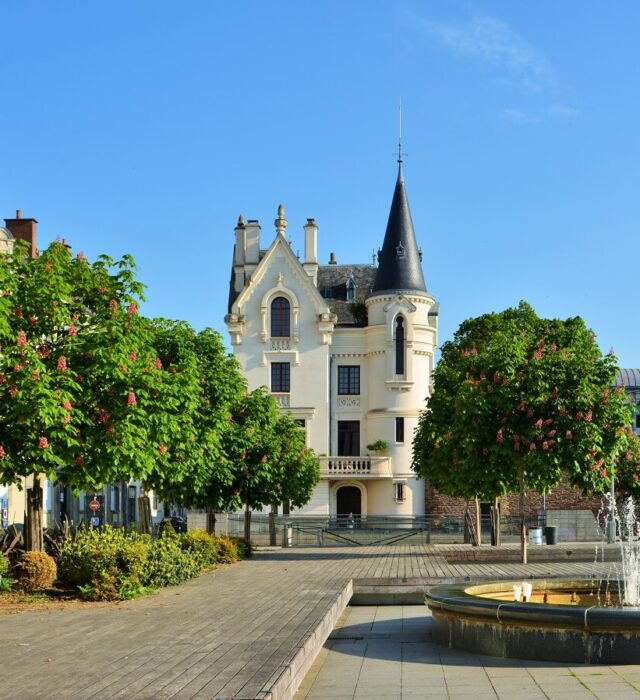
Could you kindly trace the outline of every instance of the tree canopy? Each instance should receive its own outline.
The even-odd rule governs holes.
[[[630,419],[630,406],[624,389],[611,387],[616,371],[616,358],[611,354],[603,356],[592,333],[580,317],[564,320],[539,318],[529,305],[522,301],[518,307],[464,321],[451,341],[443,344],[441,358],[433,374],[433,392],[419,422],[413,446],[414,470],[445,495],[487,499],[526,488],[545,492],[558,484],[566,472],[571,483],[585,492],[603,492],[609,485]]]
[[[197,333],[187,324],[156,319],[153,323],[154,345],[163,368],[171,376],[179,378],[179,385],[169,381],[166,388],[167,395],[157,397],[162,409],[157,416],[159,437],[157,466],[147,478],[148,483],[163,500],[194,507],[208,507],[223,510],[239,505],[233,491],[234,465],[225,455],[225,434],[230,431],[234,406],[243,400],[246,388],[246,381],[240,372],[235,358],[226,351],[219,333],[209,328]],[[164,417],[168,410],[174,418],[169,422]]]
[[[306,447],[304,432],[290,416],[280,414],[274,400],[263,387],[244,396],[234,407],[230,428],[225,435],[224,459],[231,463],[234,474],[232,492],[239,501],[250,509],[261,510],[263,506],[289,501],[295,506],[301,506],[308,501],[319,478],[319,466],[312,450]]]
[[[138,399],[153,391],[157,382],[148,330],[138,313],[143,287],[135,278],[133,261],[128,255],[117,262],[104,255],[91,265],[80,253],[74,260],[67,246],[55,241],[38,258],[28,258],[20,247],[12,254],[0,257],[0,285],[3,290],[0,329],[2,348],[0,362],[0,482],[20,484],[20,478],[40,473],[78,488],[93,488],[128,476],[141,478],[153,467],[154,457],[149,450],[148,419],[138,405]]]

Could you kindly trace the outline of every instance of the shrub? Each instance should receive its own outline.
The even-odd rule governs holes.
[[[19,585],[26,590],[33,591],[50,588],[53,584],[57,577],[57,569],[55,560],[44,551],[25,551],[20,558],[19,575]]]
[[[191,530],[181,536],[180,541],[183,550],[191,552],[195,556],[199,557],[202,567],[215,565],[218,561],[218,539],[203,530]]]
[[[149,536],[106,526],[101,529],[87,529],[79,530],[74,538],[69,538],[61,544],[58,568],[61,581],[66,584],[78,588],[85,597],[95,600],[107,600],[122,599],[134,596],[142,591],[142,575],[150,543]]]
[[[9,591],[13,583],[11,573],[9,562],[7,558],[4,554],[0,552],[0,593]]]
[[[374,452],[383,452],[389,448],[389,445],[387,441],[380,439],[371,443],[366,446],[369,451]]]
[[[246,541],[244,538],[235,536],[230,536],[229,539],[236,547],[238,554],[239,558],[242,559],[250,558],[252,555],[252,547],[251,542]]]
[[[167,534],[151,542],[145,563],[142,579],[145,586],[154,587],[160,587],[178,584],[195,577],[200,573],[203,565],[200,553],[187,549],[182,548],[180,536]]]
[[[220,537],[217,539],[218,549],[218,561],[222,563],[233,563],[238,561],[240,557],[236,544],[230,537]]]

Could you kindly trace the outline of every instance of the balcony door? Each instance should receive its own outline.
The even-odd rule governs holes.
[[[338,421],[338,456],[358,456],[360,453],[360,421]]]

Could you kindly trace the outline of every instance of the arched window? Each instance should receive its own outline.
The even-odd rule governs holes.
[[[405,375],[405,335],[404,320],[402,316],[398,316],[395,325],[395,375]]]
[[[275,298],[271,305],[271,337],[290,337],[290,303],[288,299],[280,296]]]

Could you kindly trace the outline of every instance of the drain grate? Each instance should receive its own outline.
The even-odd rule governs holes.
[[[327,638],[330,640],[339,640],[356,641],[360,641],[364,639],[364,637],[362,636],[337,636],[331,635]]]

